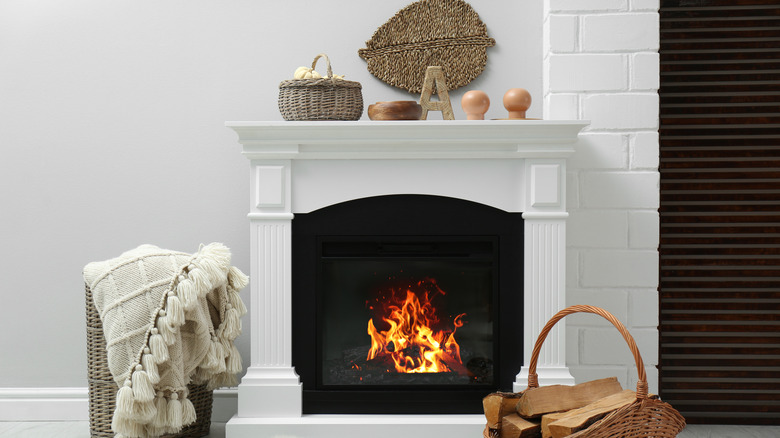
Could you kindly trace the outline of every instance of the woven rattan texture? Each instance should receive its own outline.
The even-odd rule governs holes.
[[[495,46],[495,40],[487,36],[486,26],[469,4],[461,0],[421,0],[406,7],[377,29],[364,48],[359,50],[359,55],[366,60],[369,72],[386,83],[414,93],[421,93],[427,66],[442,66],[449,90],[465,86],[482,73],[487,65],[487,47]]]
[[[294,79],[282,81],[279,86],[279,95],[278,104],[282,117],[289,121],[304,121],[331,120],[352,121],[360,119],[363,109],[362,87],[361,83],[334,78],[329,58],[324,54],[318,54],[312,63],[312,69],[316,68],[317,61],[321,58],[325,59],[327,66],[327,74],[325,78],[311,79]]]
[[[537,363],[543,342],[555,324],[565,316],[575,313],[592,313],[603,317],[615,326],[622,335],[634,357],[638,372],[638,380],[636,393],[637,397],[634,403],[613,412],[585,429],[570,435],[569,438],[607,438],[611,437],[630,438],[648,437],[665,438],[675,438],[685,426],[685,421],[681,414],[670,405],[653,396],[648,395],[648,386],[643,361],[640,353],[633,338],[623,324],[613,315],[607,311],[598,307],[583,305],[575,305],[562,310],[552,317],[540,332],[534,346],[529,366],[529,388],[538,387],[538,377],[536,373]]]
[[[90,437],[115,437],[111,427],[115,405],[115,399],[118,388],[108,368],[106,352],[106,344],[101,320],[94,305],[90,288],[86,287],[87,346],[89,401]],[[179,434],[165,435],[165,438],[198,438],[208,435],[210,429],[213,398],[213,391],[207,389],[205,385],[188,385],[189,397],[195,408],[197,417],[196,422],[183,428]]]

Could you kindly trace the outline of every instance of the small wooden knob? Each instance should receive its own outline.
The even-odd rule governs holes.
[[[520,88],[512,88],[506,92],[503,98],[503,105],[509,111],[508,119],[522,119],[526,118],[526,112],[531,104],[531,95],[526,89]]]
[[[464,94],[461,100],[461,105],[469,120],[484,120],[484,116],[490,105],[490,100],[487,94],[480,90],[472,90],[465,93]]]

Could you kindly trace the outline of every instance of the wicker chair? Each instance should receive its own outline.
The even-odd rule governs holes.
[[[86,287],[87,348],[88,368],[90,437],[115,437],[111,427],[112,420],[115,407],[115,399],[118,388],[109,370],[107,362],[106,344],[102,324],[94,304],[90,288]],[[192,424],[183,428],[179,433],[171,435],[165,435],[165,438],[198,438],[208,435],[210,429],[213,398],[213,391],[207,389],[205,385],[188,385],[189,397],[195,408],[198,419]]]

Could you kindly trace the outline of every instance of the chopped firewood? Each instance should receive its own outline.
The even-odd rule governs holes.
[[[498,429],[492,429],[490,428],[486,425],[483,432],[483,438],[499,438],[500,430]]]
[[[566,412],[559,412],[555,413],[551,413],[543,415],[541,421],[541,426],[542,438],[551,438],[552,436],[549,429],[549,424],[556,421],[565,415],[566,415]]]
[[[487,422],[488,428],[497,429],[501,428],[501,420],[504,416],[515,413],[517,403],[521,394],[519,393],[495,392],[483,398],[483,407]]]
[[[636,393],[631,390],[624,390],[624,391],[605,397],[580,408],[566,412],[556,421],[549,423],[548,427],[552,438],[558,438],[565,437],[573,433],[586,428],[611,412],[630,404],[636,400]]]
[[[541,437],[541,426],[539,422],[532,422],[522,418],[515,413],[502,417],[502,422],[500,432],[500,438],[514,438],[537,437]]]
[[[621,391],[622,387],[615,377],[591,381],[571,386],[563,385],[554,385],[529,389],[523,392],[517,406],[518,413],[525,418],[533,418],[548,413],[566,411],[582,407],[599,399]]]

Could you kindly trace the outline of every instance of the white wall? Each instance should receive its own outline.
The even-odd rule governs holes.
[[[190,252],[202,242],[222,241],[232,249],[235,265],[248,272],[248,161],[242,157],[236,135],[223,125],[227,120],[281,120],[276,103],[279,82],[290,77],[297,66],[310,64],[316,53],[328,53],[335,72],[362,83],[365,106],[376,101],[420,98],[388,86],[371,76],[357,53],[378,27],[411,1],[366,2],[362,0],[324,1],[103,1],[5,0],[0,3],[0,240],[4,249],[0,254],[0,387],[86,387],[85,309],[81,269],[89,262],[113,257],[144,242]],[[488,117],[506,117],[500,101],[506,88],[529,88],[535,100],[528,117],[541,117],[541,5],[505,0],[471,0],[498,45],[489,49],[487,71],[468,86],[451,94],[457,118],[465,118],[458,101],[467,89],[485,89],[494,101]],[[247,335],[238,340],[245,361],[250,356]]]
[[[377,27],[412,0],[323,2],[319,1],[104,1],[4,0],[0,6],[0,240],[4,248],[0,255],[0,388],[86,387],[84,302],[81,269],[87,262],[109,258],[144,242],[191,252],[202,242],[222,241],[233,250],[234,264],[248,272],[248,165],[232,132],[222,125],[226,120],[280,120],[276,104],[277,84],[322,51],[330,56],[335,72],[362,83],[365,105],[381,100],[418,98],[373,79],[356,53]],[[487,71],[467,87],[451,94],[457,118],[465,118],[458,102],[464,90],[484,89],[494,102],[487,117],[502,118],[501,96],[508,87],[527,87],[535,100],[528,117],[592,120],[569,166],[568,301],[606,307],[631,328],[647,363],[652,392],[656,390],[657,323],[658,165],[657,118],[657,0],[544,1],[470,0],[498,44],[489,50]],[[613,330],[592,315],[568,317],[567,360],[578,381],[618,374],[625,386],[636,383],[629,353]],[[246,334],[238,342],[246,363],[250,349]]]

